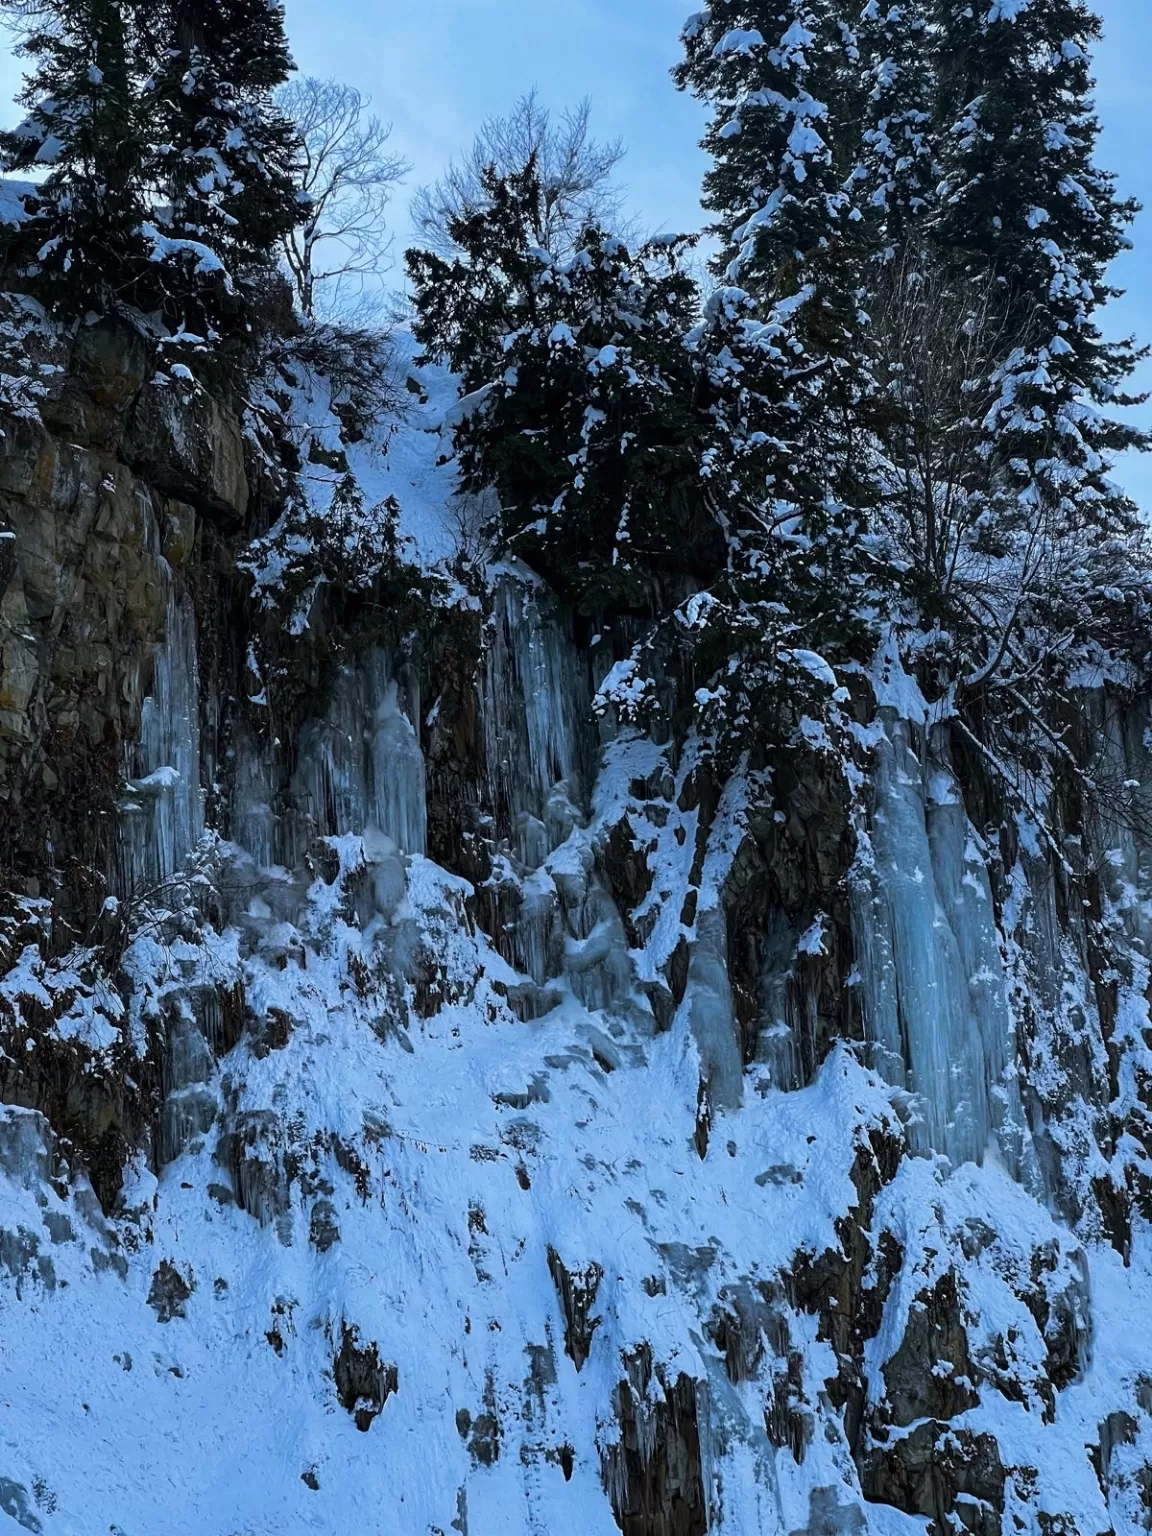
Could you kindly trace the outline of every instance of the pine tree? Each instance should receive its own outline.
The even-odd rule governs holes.
[[[292,69],[281,6],[273,0],[167,0],[148,12],[146,48],[152,69],[144,94],[152,144],[148,167],[154,201],[148,232],[158,270],[160,302],[171,320],[209,341],[246,330],[243,284],[254,274],[271,268],[280,239],[300,220],[301,208],[295,177],[297,140],[294,128],[273,103],[272,94]]]
[[[1133,504],[1108,477],[1111,461],[1118,451],[1149,446],[1147,436],[1105,413],[1125,401],[1122,389],[1140,355],[1131,342],[1105,341],[1097,311],[1116,291],[1107,283],[1106,267],[1125,246],[1135,205],[1117,197],[1115,178],[1095,165],[1098,126],[1092,110],[1089,48],[1100,37],[1100,22],[1080,0],[942,0],[938,20],[943,172],[941,208],[931,223],[938,259],[971,290],[984,290],[990,340],[984,373],[966,386],[975,398],[987,397],[975,451],[986,466],[987,502],[973,552],[1014,572],[1008,595],[982,618],[989,631],[982,664],[969,677],[986,690],[1027,671],[1025,632],[1043,635],[1048,652],[1080,653],[1087,644],[1107,647],[1107,630],[1122,633],[1128,597],[1143,604],[1147,562],[1142,520]]]
[[[788,382],[786,363],[787,330],[776,321],[758,319],[756,303],[743,289],[720,288],[711,295],[701,319],[684,340],[693,368],[694,430],[689,444],[696,459],[684,481],[694,486],[722,538],[722,558],[683,596],[667,590],[665,603],[626,659],[617,665],[599,693],[598,708],[613,708],[619,718],[641,721],[659,713],[669,677],[678,679],[679,728],[695,727],[699,748],[712,756],[722,773],[793,743],[804,719],[833,727],[835,681],[823,655],[866,654],[877,583],[861,547],[841,539],[836,518],[819,531],[802,511],[825,495],[822,467],[812,449],[815,438]]]
[[[761,366],[774,368],[778,377],[759,392],[787,413],[794,501],[790,503],[794,543],[805,543],[812,580],[840,584],[863,548],[867,510],[875,498],[867,433],[874,392],[872,353],[863,287],[867,266],[867,224],[858,205],[861,100],[859,51],[854,31],[844,23],[833,0],[743,0],[738,4],[715,5],[691,20],[684,33],[685,59],[675,72],[678,83],[712,105],[712,118],[703,142],[715,160],[705,177],[704,202],[717,216],[713,229],[724,243],[720,264],[728,281],[750,292],[771,345],[761,353]]]
[[[419,340],[461,373],[463,394],[455,433],[461,488],[472,494],[494,491],[496,544],[524,559],[600,624],[623,612],[648,620],[633,656],[618,667],[603,702],[634,716],[668,695],[658,679],[681,677],[679,694],[707,739],[726,761],[773,735],[804,701],[815,718],[827,684],[794,660],[822,644],[842,647],[863,622],[870,587],[858,545],[841,537],[839,509],[828,511],[826,457],[839,432],[820,405],[821,376],[795,377],[790,328],[776,316],[763,321],[745,289],[719,288],[700,317],[694,286],[681,269],[683,241],[631,250],[601,229],[589,228],[568,260],[558,261],[533,243],[536,180],[531,164],[512,178],[489,177],[485,210],[452,226],[457,259],[410,251]],[[821,527],[814,507],[830,513]]]
[[[132,69],[134,6],[117,0],[45,0],[36,11],[37,24],[17,50],[33,64],[18,98],[29,114],[18,128],[0,135],[0,154],[9,172],[36,172],[48,166],[48,175],[26,202],[33,215],[17,236],[9,257],[9,266],[40,291],[56,309],[72,314],[132,300],[146,254],[139,230],[144,217],[143,122],[139,93]],[[2,9],[19,18],[25,8],[15,0],[3,0]]]
[[[890,260],[900,251],[934,205],[938,176],[934,128],[936,87],[929,28],[923,0],[867,0],[856,34],[864,68],[860,161],[855,189],[883,259]]]
[[[1145,443],[1142,433],[1097,413],[1116,401],[1139,356],[1130,342],[1105,342],[1096,313],[1117,291],[1106,282],[1106,266],[1128,245],[1126,230],[1137,208],[1116,196],[1115,178],[1094,163],[1098,126],[1092,110],[1089,48],[1100,36],[1100,22],[1080,0],[986,0],[977,5],[945,0],[940,17],[939,50],[943,119],[945,123],[943,199],[934,239],[947,259],[974,277],[992,276],[999,290],[1004,341],[996,375],[999,397],[988,418],[989,448],[1003,468],[1006,485],[1024,509],[1041,504],[1066,528],[1088,523],[1130,526],[1136,511],[1106,480],[1108,455]]]
[[[484,208],[451,224],[451,238],[461,254],[450,261],[429,252],[409,251],[408,266],[415,290],[416,334],[428,353],[445,359],[461,376],[467,404],[455,436],[463,490],[472,494],[494,488],[500,503],[496,539],[548,577],[558,589],[590,611],[649,607],[660,580],[709,572],[723,553],[718,527],[702,500],[695,445],[705,426],[695,399],[694,364],[684,342],[693,317],[695,290],[681,263],[684,242],[661,242],[632,253],[622,241],[594,226],[586,230],[573,253],[561,261],[534,243],[539,201],[545,195],[533,161],[507,178],[488,173]]]

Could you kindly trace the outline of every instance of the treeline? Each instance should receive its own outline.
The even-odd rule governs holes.
[[[416,202],[421,247],[407,254],[416,335],[427,356],[451,363],[465,396],[454,435],[462,494],[483,508],[483,550],[522,557],[595,625],[637,638],[600,699],[630,717],[675,713],[726,755],[760,751],[803,716],[833,721],[838,692],[890,631],[942,718],[953,718],[991,763],[1038,769],[1060,756],[1068,684],[1095,676],[1132,689],[1149,680],[1151,593],[1145,521],[1109,475],[1115,456],[1148,441],[1115,415],[1141,351],[1103,338],[1099,316],[1135,210],[1097,163],[1090,58],[1101,25],[1082,0],[811,0],[720,0],[688,21],[675,82],[708,105],[706,201],[718,254],[701,276],[694,236],[637,240],[605,183],[621,151],[589,140],[586,112],[553,122],[530,95],[510,118],[486,123],[471,153]],[[23,29],[25,121],[0,139],[7,171],[39,178],[23,192],[25,216],[3,239],[4,287],[32,294],[62,318],[116,308],[151,324],[171,370],[258,367],[254,334],[309,319],[325,240],[339,276],[372,274],[382,200],[399,171],[379,123],[360,124],[356,93],[282,95],[291,68],[281,7],[270,0],[0,0]],[[354,432],[366,429],[380,370],[372,349],[312,331],[316,365],[343,367]],[[334,190],[331,175],[352,142],[362,159]],[[334,220],[341,185],[360,189]]]
[[[1061,702],[1071,681],[1093,674],[1127,685],[1148,677],[1151,592],[1145,522],[1108,475],[1114,455],[1147,441],[1113,414],[1141,352],[1102,337],[1098,311],[1112,294],[1105,274],[1136,211],[1097,164],[1089,54],[1100,23],[1080,0],[867,0],[720,0],[687,23],[676,81],[710,107],[704,199],[720,249],[707,282],[693,276],[692,238],[634,243],[595,222],[559,244],[541,236],[554,222],[554,187],[534,158],[487,180],[451,226],[452,248],[408,253],[421,344],[459,371],[468,401],[456,437],[464,489],[499,493],[488,536],[527,561],[598,623],[619,613],[640,621],[641,639],[602,697],[628,714],[664,709],[672,692],[719,748],[752,749],[807,710],[826,720],[833,701],[824,660],[849,677],[894,625],[910,670],[991,761],[1039,764],[1061,754]],[[671,672],[691,686],[662,687]]]

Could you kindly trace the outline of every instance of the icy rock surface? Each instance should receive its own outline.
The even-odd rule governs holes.
[[[1049,850],[1020,823],[1004,867],[911,683],[877,672],[848,880],[810,913],[765,915],[767,989],[741,1034],[729,887],[742,850],[785,815],[767,771],[709,784],[704,744],[595,728],[590,666],[549,595],[523,570],[493,572],[479,695],[484,759],[475,775],[492,847],[484,881],[473,884],[427,858],[426,719],[414,668],[377,649],[351,655],[282,758],[237,732],[227,822],[182,910],[155,908],[114,954],[127,1003],[118,1015],[95,947],[53,970],[29,941],[0,983],[3,1004],[26,1006],[51,1050],[84,1038],[103,1082],[146,1091],[152,1119],[106,1212],[69,1144],[32,1108],[0,1113],[0,1510],[14,1526],[54,1536],[238,1536],[383,1531],[420,1536],[703,1536],[1133,1533],[1148,1528],[1152,1410],[1152,1248],[1139,1205],[1123,1231],[1104,1218],[1144,1165],[1152,844],[1102,800],[1081,858],[1101,851],[1098,915],[1072,912]],[[180,872],[203,832],[194,615],[173,581],[121,822],[125,885],[152,888]],[[860,1030],[804,1060],[781,992],[816,974],[836,940],[842,896]],[[1147,711],[1107,718],[1100,776],[1148,783]],[[438,492],[434,424],[422,415],[388,470],[432,500]],[[1092,958],[1106,930],[1109,968]]]
[[[180,593],[167,562],[159,561],[166,589],[163,639],[153,648],[151,688],[141,707],[139,740],[132,750],[123,806],[122,862],[124,887],[128,893],[152,891],[171,878],[185,863],[204,829],[204,804],[201,786],[199,700],[196,616],[190,595]]]

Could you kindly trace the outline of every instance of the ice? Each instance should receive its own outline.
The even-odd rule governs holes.
[[[739,1107],[742,1089],[743,1065],[738,1044],[732,993],[728,977],[726,937],[723,913],[719,908],[711,908],[700,914],[696,941],[690,963],[684,1006],[700,1059],[702,1081],[706,1086],[710,1104],[719,1110],[733,1110]]]
[[[151,691],[142,704],[138,742],[130,749],[125,797],[122,803],[121,876],[126,893],[135,894],[157,889],[182,868],[204,831],[204,799],[200,783],[199,688],[196,621],[191,596],[179,594],[172,574],[166,571],[167,587],[164,639],[154,647]]]
[[[943,1153],[955,1164],[983,1160],[994,1132],[1000,1133],[1002,1155],[1018,1169],[1024,1153],[1020,1110],[1015,1086],[1013,1032],[991,894],[979,840],[970,825],[938,734],[931,740],[936,763],[928,791],[921,756],[923,734],[891,706],[881,709],[884,732],[877,744],[874,809],[858,863],[854,923],[866,1030],[882,1074],[917,1095],[917,1117],[910,1131],[918,1151]]]
[[[413,721],[420,718],[418,693],[412,686],[403,688],[386,653],[376,649],[338,673],[324,717],[307,723],[301,734],[294,796],[304,824],[296,827],[285,862],[298,863],[311,836],[343,836],[377,828],[408,855],[423,854],[426,849],[426,799],[424,759]]]
[[[278,850],[273,778],[269,757],[246,732],[238,732],[233,768],[233,789],[230,808],[230,827],[232,839],[250,854],[258,866],[263,868],[276,864]]]
[[[397,682],[391,680],[385,685],[384,698],[377,708],[370,746],[375,822],[385,834],[393,839],[403,853],[423,855],[426,850],[426,814],[424,758],[413,725],[399,707]]]
[[[567,837],[574,811],[583,808],[590,776],[590,697],[587,677],[577,659],[576,650],[556,619],[542,612],[539,592],[528,575],[512,570],[497,580],[484,694],[485,732],[490,783],[516,837],[520,859],[530,869],[541,863],[541,848],[548,852]]]

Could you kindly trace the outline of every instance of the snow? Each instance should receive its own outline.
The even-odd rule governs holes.
[[[454,557],[460,546],[460,522],[455,510],[455,470],[451,460],[451,428],[465,402],[457,399],[456,379],[445,369],[436,365],[416,366],[417,345],[409,332],[399,330],[393,338],[396,350],[393,368],[398,380],[410,375],[422,393],[412,398],[397,422],[385,423],[381,432],[350,448],[347,458],[370,506],[394,496],[400,508],[400,530],[424,565],[431,568]],[[473,409],[483,402],[474,399]]]
[[[348,656],[294,742],[276,744],[295,771],[282,786],[272,748],[238,728],[230,742],[229,842],[204,836],[195,618],[147,527],[167,605],[137,745],[126,753],[121,828],[122,897],[104,915],[136,923],[122,961],[127,1005],[88,949],[52,961],[23,939],[0,985],[3,1016],[31,1004],[36,1029],[79,1053],[91,1083],[125,1086],[147,1070],[156,1092],[156,1171],[135,1162],[113,1220],[34,1111],[0,1107],[0,1293],[5,1311],[0,1426],[0,1509],[42,1536],[243,1536],[363,1530],[612,1536],[623,1474],[618,1404],[630,1357],[647,1345],[658,1371],[636,1404],[639,1442],[653,1450],[661,1388],[683,1372],[696,1384],[706,1501],[718,1536],[810,1530],[925,1536],[925,1521],[865,1501],[830,1382],[841,1368],[823,1320],[792,1299],[806,1262],[840,1261],[843,1235],[868,1226],[877,1330],[863,1345],[862,1399],[875,1410],[926,1290],[951,1279],[978,1392],[952,1428],[996,1435],[1022,1529],[1041,1511],[1083,1531],[1139,1527],[1141,1472],[1152,1444],[1152,1341],[1130,1323],[1152,1308],[1152,1238],[1137,1214],[1126,1262],[1090,1224],[1074,1232],[1060,1172],[1120,1187],[1149,1160],[1130,1130],[1104,1155],[1089,1126],[1075,1152],[1051,1112],[1074,1037],[1082,1119],[1109,1100],[1136,1121],[1150,1065],[1147,944],[1152,943],[1152,853],[1120,812],[1102,812],[1101,918],[1127,945],[1106,1059],[1092,979],[1061,925],[1047,845],[1022,814],[999,913],[988,872],[998,853],[972,820],[941,718],[904,665],[902,635],[888,631],[867,671],[876,712],[844,725],[860,764],[843,761],[833,716],[799,718],[798,737],[852,791],[857,853],[848,881],[863,1032],[802,1071],[785,987],[835,959],[840,914],[785,911],[768,887],[751,1042],[738,1025],[727,894],[750,840],[787,822],[771,771],[740,759],[724,782],[709,785],[712,742],[656,739],[638,723],[651,690],[607,642],[579,651],[565,609],[523,565],[490,567],[478,733],[492,873],[476,885],[429,859],[427,771],[419,734],[438,720],[401,648]],[[482,405],[400,339],[396,368],[421,391],[348,456],[370,505],[395,497],[407,546],[427,570],[445,569],[461,538],[450,453],[452,424]],[[377,1348],[396,1385],[364,1431],[338,1398],[335,1363],[347,1328]],[[1136,797],[1152,794],[1147,711],[1104,723],[1101,770]],[[572,1272],[599,1270],[589,1355],[579,1371],[567,1354],[551,1254]],[[760,1373],[733,1381],[715,1327],[739,1302],[753,1304]],[[294,397],[300,427],[334,449],[331,400],[315,380]],[[1086,1451],[1120,1412],[1137,1427],[1111,1451],[1109,1503]],[[802,1456],[768,1436],[780,1384],[808,1435]],[[836,671],[817,650],[783,657],[845,705]],[[685,630],[707,623],[711,598],[697,593],[677,615]],[[1021,1020],[1029,1025],[1028,1117],[1020,1091]],[[1069,1345],[1068,1382],[1053,1394],[1051,1352]],[[334,481],[317,465],[308,495],[324,510]],[[882,1155],[895,1159],[866,1201],[861,1193]],[[250,651],[247,681],[266,700],[260,658]],[[903,1261],[886,1276],[884,1236]]]
[[[747,54],[764,45],[763,35],[757,29],[741,28],[733,28],[724,34],[715,46],[713,52],[715,57],[719,58],[731,55]]]
[[[0,225],[15,227],[26,221],[28,216],[24,201],[26,197],[35,194],[36,189],[33,183],[5,176],[0,176]]]

